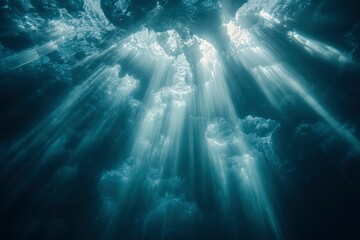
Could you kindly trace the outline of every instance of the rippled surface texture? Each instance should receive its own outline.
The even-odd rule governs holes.
[[[356,7],[356,1],[294,0],[148,0],[1,0],[0,20],[0,239],[360,239],[360,48],[360,9]]]

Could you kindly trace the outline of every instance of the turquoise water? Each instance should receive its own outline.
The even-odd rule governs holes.
[[[0,68],[0,207],[2,239],[357,239],[359,235],[359,152],[359,43],[360,20],[354,1],[235,1],[197,0],[167,1],[117,1],[116,0],[52,1],[1,1]]]

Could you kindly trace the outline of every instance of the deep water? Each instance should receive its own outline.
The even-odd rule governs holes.
[[[360,239],[360,14],[360,8],[355,0],[173,0],[148,1],[134,0],[0,0],[0,239],[273,239]]]

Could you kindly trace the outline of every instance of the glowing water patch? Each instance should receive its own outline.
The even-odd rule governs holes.
[[[273,22],[277,24],[281,23],[280,22],[279,20],[263,10],[262,10],[259,12],[259,16],[264,19],[268,21]]]
[[[179,50],[181,49],[183,45],[183,41],[181,39],[179,35],[175,30],[171,29],[163,33],[156,33],[159,44],[161,45],[168,54],[179,54],[180,52]]]
[[[233,21],[231,21],[227,24],[226,25],[227,31],[230,38],[230,39],[236,47],[246,46],[250,44],[252,40],[252,37],[249,31],[236,25]]]
[[[199,40],[199,48],[201,55],[201,59],[200,61],[206,64],[212,62],[216,57],[216,51],[214,47],[208,41],[204,40],[197,39]]]

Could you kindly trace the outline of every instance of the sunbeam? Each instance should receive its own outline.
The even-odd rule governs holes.
[[[0,193],[1,239],[335,239],[359,239],[360,194],[359,161],[360,152],[359,129],[359,40],[360,20],[351,0],[341,2],[286,0],[181,0],[177,1],[159,0],[85,0],[11,1],[5,0],[0,3]]]

